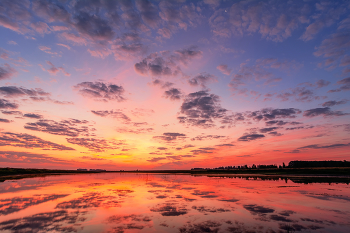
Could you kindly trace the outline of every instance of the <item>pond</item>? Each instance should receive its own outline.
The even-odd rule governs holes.
[[[0,232],[104,232],[109,233],[134,232],[273,232],[350,232],[350,189],[349,184],[338,180],[334,183],[326,178],[324,182],[319,178],[313,181],[309,178],[303,179],[256,176],[214,176],[196,176],[185,174],[102,173],[94,174],[59,175],[14,180],[10,180],[0,183]]]

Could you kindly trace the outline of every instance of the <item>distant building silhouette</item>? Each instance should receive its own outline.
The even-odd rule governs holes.
[[[80,168],[76,170],[79,171],[84,171],[99,172],[103,172],[107,170],[103,169],[88,169],[90,170],[86,169]]]
[[[100,172],[107,171],[104,169],[89,169],[89,171]]]

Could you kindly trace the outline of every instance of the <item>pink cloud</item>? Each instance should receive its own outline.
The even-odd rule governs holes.
[[[60,71],[66,76],[70,76],[71,74],[66,71],[63,67],[55,67],[52,62],[48,61],[45,62],[50,66],[52,66],[48,69],[45,69],[40,63],[39,66],[43,69],[41,70],[49,72],[51,75],[55,75]]]
[[[20,27],[17,23],[10,20],[4,16],[0,15],[0,26],[4,27],[17,32],[20,33],[21,33]]]
[[[69,30],[69,28],[65,26],[52,26],[50,27],[52,31],[65,31]]]
[[[69,41],[79,45],[87,45],[87,42],[85,38],[81,37],[71,33],[64,32],[60,34],[61,37]]]
[[[17,71],[8,64],[6,63],[2,68],[0,65],[0,80],[7,79],[9,79],[16,74],[17,74]]]
[[[46,23],[42,22],[34,22],[36,23],[31,23],[31,25],[30,25],[33,30],[42,35],[47,34],[51,32],[49,29],[49,27]]]
[[[112,52],[111,50],[107,49],[94,50],[88,49],[88,53],[89,52],[91,56],[95,57],[104,58],[110,55]]]
[[[52,55],[58,55],[58,53],[56,52],[52,52],[50,47],[44,46],[39,46],[39,49],[44,52]]]
[[[226,75],[230,75],[230,74],[232,70],[227,67],[229,66],[225,65],[220,65],[216,67],[216,68],[224,74]]]
[[[65,44],[63,44],[57,43],[57,45],[67,48],[69,51],[71,48],[71,47]]]

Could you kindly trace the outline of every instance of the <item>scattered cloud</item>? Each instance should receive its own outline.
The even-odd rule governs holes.
[[[168,133],[163,133],[163,135],[159,136],[153,136],[154,139],[160,140],[166,142],[172,142],[178,140],[179,140],[187,138],[185,134],[179,133],[172,133],[166,132]]]
[[[103,117],[110,117],[115,118],[119,120],[121,120],[125,123],[128,123],[132,120],[129,117],[120,110],[109,110],[111,111],[105,110],[97,111],[91,110],[92,113],[98,116]]]
[[[112,140],[101,139],[91,138],[66,138],[67,142],[81,146],[87,148],[91,151],[98,152],[103,152],[107,150],[115,150],[120,149],[120,146],[124,146],[126,142],[122,141]]]
[[[180,89],[176,88],[172,88],[164,92],[165,99],[166,98],[167,98],[174,101],[175,100],[180,100],[183,94],[182,93]]]
[[[180,64],[186,66],[190,61],[194,59],[202,56],[202,52],[195,47],[191,47],[185,49],[174,51],[176,52],[170,53],[169,51],[165,51],[157,53],[153,53],[151,54],[140,62],[135,64],[134,67],[136,72],[142,75],[148,75],[157,77],[162,76],[176,76],[182,73],[180,66]]]
[[[338,144],[334,144],[324,145],[314,144],[301,147],[297,148],[297,150],[308,149],[332,149],[346,147],[350,147],[350,143],[342,144],[344,143],[340,143]]]
[[[55,55],[60,55],[56,52],[51,51],[51,48],[46,46],[39,46],[39,49],[44,52],[48,54]],[[51,74],[56,74],[56,68],[52,68],[54,67],[51,68],[47,71]],[[50,66],[52,64],[51,62]]]
[[[327,97],[325,96],[316,96],[313,90],[309,89],[305,87],[298,87],[294,88],[290,88],[289,90],[283,91],[275,97],[281,99],[281,101],[288,101],[292,99],[299,102],[311,102],[311,101],[324,99]]]
[[[349,101],[346,99],[342,99],[344,100],[336,101],[328,101],[323,103],[322,106],[325,107],[331,107],[337,105],[345,104]]]
[[[216,67],[220,72],[226,75],[230,75],[232,70],[233,69],[229,69],[227,65],[220,65]]]
[[[50,98],[51,94],[47,92],[40,88],[28,89],[23,87],[9,86],[2,86],[4,87],[0,87],[0,95],[4,95],[5,97],[10,98],[28,97],[33,101],[38,102],[42,102],[46,101],[62,105],[69,105],[74,104],[73,102],[69,101],[61,101]]]
[[[75,150],[74,148],[68,147],[64,145],[55,143],[45,140],[42,139],[36,136],[24,133],[20,133],[2,132],[4,133],[0,133],[0,146],[7,146],[20,147],[33,149],[34,148],[40,148],[46,150],[57,150],[61,151],[68,150]]]
[[[343,91],[347,91],[350,90],[350,77],[343,79],[337,82],[337,84],[341,85],[341,87],[339,88],[328,91],[330,93]]]
[[[327,4],[328,6],[323,5],[323,3],[316,3],[316,8],[318,11],[318,17],[315,17],[313,22],[307,26],[305,31],[301,37],[299,38],[305,41],[308,41],[313,39],[323,28],[328,27],[335,23],[340,17],[340,16],[346,12],[346,11],[343,6],[336,4]]]
[[[40,120],[34,123],[26,123],[24,127],[25,129],[44,132],[56,135],[61,135],[73,137],[76,137],[80,135],[85,136],[91,136],[94,134],[90,132],[95,130],[94,128],[90,128],[85,125],[89,123],[89,122],[85,120],[70,119],[57,122],[58,121],[44,119],[40,119]]]
[[[146,161],[154,163],[153,162],[155,163],[159,161],[164,160],[167,158],[165,157],[154,157]]]
[[[215,76],[207,73],[202,73],[197,75],[192,78],[189,79],[188,82],[191,86],[201,86],[202,88],[206,88],[206,86],[208,83],[217,81],[219,79]]]
[[[155,130],[153,129],[155,128],[135,128],[133,129],[129,127],[120,127],[116,128],[116,131],[120,133],[125,133],[136,134],[140,134],[149,133]]]
[[[1,118],[0,117],[0,122],[3,123],[11,123],[12,121],[7,119]]]
[[[3,66],[4,67],[0,66],[0,80],[10,79],[11,78],[16,74],[17,74],[17,71],[8,64],[7,63]]]
[[[274,71],[279,70],[279,71],[290,72],[291,70],[295,70],[300,69],[303,65],[293,60],[282,60],[274,58],[261,58],[263,59],[258,59],[252,62],[248,61],[241,63],[239,69],[236,73],[232,74],[232,78],[229,85],[234,94],[246,95],[250,92],[245,86],[251,85],[255,83],[258,83],[264,80],[264,85],[268,85],[274,83],[282,81],[282,78],[275,76]]]
[[[207,148],[201,148],[189,151],[193,153],[193,155],[207,154],[211,154],[214,152],[212,151],[216,149],[214,148],[209,147]]]
[[[159,86],[162,88],[169,88],[175,84],[171,82],[166,81],[168,82],[165,82],[159,79],[156,79],[152,81],[152,85]]]
[[[47,71],[48,72],[52,75],[56,75],[57,73],[61,72],[66,76],[71,76],[71,74],[66,71],[63,67],[56,67],[52,62],[48,61],[45,62],[50,66],[52,66],[48,69],[44,68],[43,65],[39,64],[39,65],[43,71]],[[50,53],[51,49],[47,47],[44,47],[42,48],[44,52],[49,52],[51,55],[52,53],[52,52]],[[54,55],[56,55],[56,53],[52,54]]]
[[[259,132],[262,133],[267,133],[275,130],[281,128],[279,127],[270,127],[268,128],[263,128],[259,129]]]
[[[86,45],[88,44],[87,40],[83,37],[80,36],[73,33],[64,32],[60,34],[60,37],[65,40],[71,42],[69,43],[73,43],[75,45]]]
[[[155,113],[155,111],[151,109],[137,108],[133,109],[135,110],[131,110],[131,112],[135,117],[139,117],[150,116]]]
[[[8,44],[13,45],[18,45],[17,42],[10,40],[12,41],[8,41]]]
[[[271,5],[265,2],[235,2],[227,9],[220,9],[216,10],[209,20],[209,24],[214,35],[218,37],[224,37],[229,38],[232,36],[254,35],[254,33],[259,33],[263,39],[281,42],[292,36],[293,32],[302,26],[306,27],[301,39],[307,41],[313,39],[315,35],[325,27],[332,25],[342,15],[346,13],[346,7],[345,3],[339,2],[332,2],[327,8],[320,10],[318,3],[314,4],[309,2],[295,2],[291,3],[281,2],[274,2],[274,8],[271,8]],[[310,14],[311,9],[316,13]]]
[[[102,49],[96,50],[93,52],[89,50],[90,54],[94,56],[105,57],[112,53],[113,53],[116,59],[119,60],[129,60],[140,57],[140,56],[145,54],[148,50],[148,46],[143,43],[143,39],[138,33],[134,32],[126,32],[128,33],[124,33],[117,38],[117,39],[113,41],[115,42],[111,47],[111,49]],[[95,55],[92,54],[95,53]]]
[[[57,45],[65,48],[69,50],[72,48],[69,46],[69,45],[57,43]]]
[[[300,114],[302,111],[298,109],[293,108],[279,109],[268,108],[264,108],[264,109],[258,111],[248,112],[246,113],[246,117],[256,121],[265,120],[263,121],[268,121],[276,119],[285,118],[296,118],[298,114]]]
[[[238,141],[251,141],[263,138],[266,137],[262,134],[246,134],[244,135],[239,138],[238,137]]]
[[[227,143],[223,144],[219,144],[215,146],[224,147],[228,147],[235,146],[235,145],[230,143]]]
[[[325,87],[329,85],[330,83],[331,82],[322,79],[320,80],[318,80],[315,84],[316,87],[319,88]]]
[[[0,99],[0,109],[16,109],[20,106],[18,104],[7,101],[9,100],[4,99]]]
[[[0,94],[4,95],[6,97],[11,97],[9,98],[18,97],[29,96],[33,97],[42,96],[50,96],[51,94],[47,92],[46,92],[40,88],[31,89],[27,89],[23,87],[9,86],[2,86],[4,87],[0,87]]]
[[[218,96],[214,94],[210,94],[207,90],[191,93],[186,96],[181,106],[180,115],[178,118],[180,123],[205,128],[209,128],[215,126],[215,120],[219,119],[224,117],[227,111],[227,110],[221,107],[219,103],[220,101]]]
[[[297,124],[301,124],[303,123],[295,122],[291,122],[279,120],[270,120],[272,121],[267,121],[264,123],[268,126],[276,125],[281,126],[288,124],[297,125]]]
[[[314,55],[317,57],[322,57],[326,59],[325,63],[321,63],[321,67],[324,66],[328,69],[332,69],[339,64],[344,65],[346,65],[347,53],[345,52],[348,52],[350,48],[349,42],[350,38],[350,34],[348,30],[344,30],[343,32],[342,30],[332,34],[327,38],[323,40],[320,46],[316,47],[316,52],[315,50]],[[344,90],[349,90],[350,88],[348,88]],[[347,70],[345,68],[345,70],[343,72]],[[340,90],[342,90],[341,87]]]
[[[123,96],[125,91],[123,87],[113,84],[106,84],[102,82],[82,82],[73,87],[78,90],[78,93],[85,97],[90,98],[97,101],[102,101],[107,102],[113,100],[115,100],[119,102],[124,101],[127,99]]]
[[[24,114],[23,117],[31,118],[35,119],[39,119],[43,118],[43,116],[39,114],[31,113],[26,113],[28,114]]]
[[[206,140],[218,139],[222,139],[227,138],[227,136],[219,135],[201,135],[197,136],[193,138],[190,139],[193,141],[197,141],[195,140],[199,141]]]
[[[304,111],[303,115],[307,117],[311,117],[322,116],[326,117],[335,116],[340,116],[349,115],[348,113],[344,113],[341,111],[330,111],[332,110],[328,107],[323,107],[325,108],[317,108],[311,109]]]

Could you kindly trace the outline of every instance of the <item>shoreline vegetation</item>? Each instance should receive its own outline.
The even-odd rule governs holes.
[[[197,176],[204,175],[212,177],[222,177],[227,178],[238,177],[246,179],[254,179],[258,177],[261,179],[280,179],[287,178],[292,180],[304,179],[302,180],[308,179],[312,182],[312,179],[327,183],[337,183],[337,180],[342,183],[349,183],[350,179],[350,167],[314,167],[310,168],[278,168],[234,169],[230,170],[224,169],[220,169],[180,170],[131,170],[127,171],[123,170],[115,171],[98,171],[62,170],[58,170],[26,168],[0,168],[0,182],[7,180],[11,180],[36,177],[41,177],[51,175],[85,174],[104,173],[129,173],[152,174],[187,174]]]

